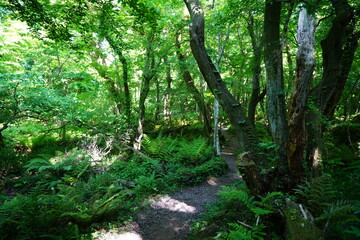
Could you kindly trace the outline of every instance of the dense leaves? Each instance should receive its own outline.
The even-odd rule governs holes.
[[[359,3],[355,1],[241,1],[229,0],[209,1],[121,0],[117,1],[103,0],[50,1],[46,0],[2,0],[0,6],[0,234],[6,239],[37,239],[42,238],[83,239],[110,221],[122,224],[143,205],[145,198],[184,186],[200,183],[209,176],[216,176],[225,172],[224,159],[213,157],[211,117],[214,98],[221,100],[220,125],[239,137],[238,167],[249,190],[240,184],[225,189],[219,193],[219,200],[193,228],[195,238],[252,239],[281,239],[285,235],[283,227],[274,225],[283,218],[277,213],[284,209],[284,195],[300,203],[315,217],[312,224],[320,228],[325,237],[331,239],[351,239],[359,236],[359,193],[353,190],[359,188],[359,52],[357,46],[360,35],[358,27]],[[306,77],[306,87],[300,71],[304,63],[296,55],[303,35],[296,36],[299,14],[305,8],[316,20],[314,68]],[[300,109],[294,99],[303,99]],[[296,168],[288,169],[294,160]],[[293,119],[300,119],[295,128]],[[290,153],[300,149],[293,158]],[[193,43],[200,39],[199,46]],[[202,67],[205,61],[209,68]]]

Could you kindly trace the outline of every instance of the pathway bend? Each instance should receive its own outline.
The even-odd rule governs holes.
[[[222,154],[229,168],[229,172],[218,178],[210,178],[206,181],[196,186],[188,187],[170,195],[165,195],[153,200],[151,205],[138,214],[128,227],[128,231],[124,233],[108,232],[104,233],[102,237],[96,238],[99,240],[148,240],[185,240],[188,236],[191,223],[195,220],[199,218],[201,213],[205,211],[205,205],[212,203],[218,198],[217,192],[221,190],[221,186],[228,186],[240,180],[240,177],[236,168],[236,151],[238,147],[235,137],[227,131],[222,132],[226,140],[226,143],[222,150]]]

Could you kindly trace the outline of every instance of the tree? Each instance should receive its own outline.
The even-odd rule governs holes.
[[[314,100],[314,107],[308,116],[308,120],[311,124],[307,127],[311,141],[308,146],[307,159],[309,163],[313,167],[314,175],[319,175],[319,160],[321,157],[321,136],[325,129],[322,118],[327,121],[331,121],[334,117],[334,112],[339,101],[349,74],[354,58],[360,36],[360,32],[355,26],[358,20],[356,10],[345,0],[339,1],[331,1],[332,5],[335,10],[335,16],[332,21],[331,26],[325,38],[321,41],[322,55],[322,78],[320,83],[311,90],[311,95]]]
[[[283,76],[282,47],[280,40],[280,24],[281,2],[275,1],[266,1],[265,7],[264,26],[264,39],[265,45],[264,52],[264,56],[266,72],[266,97],[267,115],[273,140],[277,146],[280,159],[280,161],[284,163],[286,158],[286,147],[288,139],[287,121],[286,114],[284,89]]]
[[[300,13],[298,23],[298,30],[297,34],[298,44],[298,51],[296,57],[297,68],[295,82],[295,88],[293,91],[289,108],[289,139],[287,143],[287,161],[290,174],[295,184],[299,184],[303,176],[303,166],[306,144],[305,115],[308,101],[309,91],[315,65],[315,21],[313,16],[307,12],[307,11],[304,7]]]
[[[257,138],[253,129],[249,123],[243,107],[238,102],[229,91],[209,56],[205,47],[204,30],[204,16],[202,6],[200,0],[184,0],[191,17],[190,32],[190,45],[195,59],[201,72],[211,91],[218,100],[220,104],[228,116],[238,138],[242,149],[247,154],[243,154],[239,163],[241,171],[249,189],[255,194],[261,194],[265,191],[258,167],[259,159],[258,155],[260,151],[258,151]]]
[[[204,96],[201,93],[196,87],[194,83],[194,81],[189,70],[188,69],[186,65],[185,56],[181,53],[181,49],[180,40],[181,37],[180,32],[179,34],[176,38],[176,45],[177,49],[176,53],[178,57],[180,69],[181,74],[182,72],[182,77],[187,86],[188,90],[192,95],[196,102],[202,116],[204,123],[204,130],[207,135],[211,135],[212,131],[210,115],[208,108],[204,100]]]

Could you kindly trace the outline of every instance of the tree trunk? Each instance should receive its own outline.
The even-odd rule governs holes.
[[[285,101],[283,83],[282,49],[280,42],[280,22],[281,2],[270,1],[266,1],[264,27],[264,41],[265,45],[264,52],[265,66],[266,70],[267,94],[266,99],[267,115],[273,140],[277,146],[281,164],[286,166],[286,148],[288,137],[287,125],[285,107]]]
[[[0,130],[0,148],[4,147],[5,146],[4,137],[2,133],[4,130],[8,128],[9,124],[7,123],[5,123]]]
[[[148,45],[146,49],[146,59],[145,66],[142,78],[142,84],[140,93],[139,106],[138,122],[137,131],[134,143],[134,147],[137,151],[141,149],[142,140],[144,132],[143,133],[143,128],[145,117],[146,109],[145,105],[145,101],[148,95],[150,88],[150,84],[151,80],[155,77],[155,61],[153,49],[152,43],[153,44],[154,33],[150,33],[150,35],[148,38]]]
[[[124,112],[128,119],[128,122],[131,118],[131,97],[129,87],[128,67],[128,63],[121,50],[115,42],[111,37],[107,36],[106,38],[112,48],[116,53],[122,65],[122,79],[124,94],[122,98],[122,105],[124,105]]]
[[[114,26],[114,22],[109,21],[107,20],[112,19],[111,14],[107,11],[111,5],[106,4],[102,6],[102,11],[100,19],[102,27],[100,29],[100,33],[107,41],[117,56],[122,65],[122,81],[123,89],[114,82],[115,89],[113,89],[114,93],[120,99],[120,103],[117,103],[117,107],[120,112],[124,113],[127,118],[127,123],[130,124],[131,118],[131,96],[129,88],[129,74],[128,63],[126,59],[120,46],[121,40],[121,36]],[[117,91],[119,90],[123,90],[123,92]]]
[[[218,100],[215,97],[214,102],[214,108],[213,106],[214,112],[214,134],[213,136],[214,140],[214,144],[215,154],[216,156],[220,156],[221,154],[220,142],[219,131],[219,112],[220,108]]]
[[[215,97],[214,102],[213,110],[214,114],[214,144],[215,154],[218,156],[222,155],[221,154],[220,140],[219,127],[219,119],[220,107],[219,102]],[[218,55],[215,64],[216,69],[219,73],[220,75],[220,63],[224,53],[227,42],[229,38],[230,30],[230,25],[228,25],[226,35],[224,40],[222,40],[221,34],[219,31],[217,36],[218,44]]]
[[[321,46],[323,54],[323,68],[322,81],[312,90],[311,95],[314,99],[314,106],[318,111],[313,108],[308,117],[309,126],[308,130],[309,134],[309,138],[314,140],[309,145],[307,154],[308,160],[314,167],[318,165],[318,159],[315,154],[320,152],[322,131],[326,130],[321,118],[323,117],[327,120],[333,119],[335,109],[341,97],[354,57],[355,52],[357,48],[360,35],[360,31],[357,31],[356,26],[357,19],[355,9],[349,5],[346,0],[331,0],[333,6],[335,10],[336,15],[332,22],[332,25],[325,39],[321,41]],[[315,168],[313,172],[319,172]]]
[[[162,100],[160,96],[160,82],[158,78],[157,78],[155,82],[156,88],[156,101],[155,116],[155,120],[158,121],[160,120],[161,106],[160,108],[161,104],[161,100]]]
[[[204,16],[200,0],[184,0],[185,3],[191,15],[191,21],[189,29],[190,33],[190,45],[195,59],[201,72],[211,91],[218,100],[220,104],[228,116],[233,126],[238,139],[240,142],[241,150],[247,154],[241,154],[238,164],[248,187],[253,194],[263,194],[266,190],[263,185],[263,181],[258,166],[259,159],[264,159],[263,156],[259,156],[257,136],[249,123],[243,108],[228,90],[219,73],[212,62],[205,48],[204,37]]]
[[[204,121],[204,130],[206,135],[211,135],[212,131],[210,114],[207,106],[204,100],[204,97],[194,84],[194,82],[185,62],[185,56],[181,53],[180,48],[180,34],[176,39],[176,41],[177,51],[176,51],[178,58],[181,71],[188,90],[192,95],[196,102]]]
[[[309,92],[309,88],[312,80],[315,63],[315,21],[312,15],[308,14],[305,8],[300,13],[298,23],[298,30],[297,34],[298,44],[298,50],[296,58],[297,68],[295,82],[295,87],[292,95],[289,113],[289,138],[287,150],[287,159],[290,176],[294,185],[299,184],[302,178],[303,170],[304,151],[306,146],[305,123],[305,114]]]
[[[254,19],[252,15],[253,14],[249,14],[249,23],[247,27],[250,35],[253,53],[252,72],[252,91],[248,107],[248,114],[249,122],[255,129],[255,121],[256,107],[260,100],[260,83],[261,65],[261,61],[262,51],[263,47],[262,36],[257,36],[255,35],[254,26]]]
[[[171,76],[171,69],[170,64],[167,59],[167,56],[165,56],[164,59],[166,66],[166,79],[167,87],[163,98],[164,104],[163,115],[164,113],[164,120],[171,120],[171,111],[170,96],[172,79]]]

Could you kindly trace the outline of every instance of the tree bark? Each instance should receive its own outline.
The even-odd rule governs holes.
[[[343,90],[353,61],[355,52],[358,45],[358,41],[360,36],[360,32],[356,30],[356,19],[355,10],[348,4],[346,0],[331,0],[333,7],[335,8],[336,16],[332,23],[332,25],[325,39],[321,41],[321,46],[323,53],[323,72],[322,81],[317,88],[318,101],[320,112],[329,118],[333,118],[334,112]]]
[[[150,88],[150,84],[151,80],[155,77],[155,60],[152,43],[153,44],[154,33],[150,33],[149,37],[148,38],[148,45],[146,49],[146,53],[145,66],[144,71],[142,77],[142,84],[140,93],[139,106],[138,122],[137,131],[134,143],[134,147],[137,151],[141,149],[143,134],[144,134],[143,129],[144,122],[145,118],[146,109],[145,105],[145,101],[148,95]]]
[[[360,35],[360,31],[357,31],[356,26],[358,19],[354,8],[350,6],[346,0],[331,0],[333,6],[335,10],[336,15],[332,22],[332,25],[325,39],[321,41],[321,46],[323,54],[323,70],[321,82],[311,91],[311,95],[314,100],[314,108],[312,108],[308,116],[309,128],[308,126],[309,138],[313,140],[309,143],[307,157],[310,165],[312,164],[314,173],[318,175],[319,157],[317,156],[321,151],[321,136],[326,127],[323,123],[323,118],[327,120],[333,119],[335,110],[343,91],[354,58],[355,52],[357,48]]]
[[[185,3],[191,15],[191,21],[189,29],[190,33],[190,45],[195,59],[201,72],[211,91],[218,100],[220,104],[228,116],[238,138],[240,142],[241,150],[247,154],[240,155],[245,157],[240,157],[238,164],[248,187],[253,194],[263,194],[266,190],[263,185],[263,181],[258,166],[259,161],[264,157],[258,155],[258,143],[256,135],[248,120],[243,108],[226,87],[220,75],[206,51],[204,39],[204,18],[202,6],[200,0],[184,0]]]
[[[251,127],[255,128],[255,121],[256,107],[260,100],[260,85],[261,63],[262,51],[263,47],[262,36],[256,36],[254,29],[254,19],[252,14],[249,14],[249,23],[247,27],[250,35],[253,53],[252,72],[252,91],[248,107],[248,113],[249,123],[253,126]]]
[[[307,13],[305,8],[301,10],[299,17],[297,37],[298,41],[298,50],[296,58],[297,67],[294,92],[293,90],[289,112],[289,138],[287,150],[287,159],[290,176],[294,185],[296,185],[300,183],[303,176],[303,169],[302,165],[304,160],[304,153],[306,145],[305,124],[305,114],[309,92],[309,88],[312,80],[314,67],[315,67],[315,21],[313,16]]]
[[[166,79],[167,87],[163,98],[164,104],[163,115],[164,113],[164,120],[171,120],[171,111],[170,96],[172,79],[171,74],[171,69],[170,64],[168,61],[167,56],[165,56],[164,59],[166,66]]]
[[[220,156],[221,154],[220,140],[219,127],[219,121],[220,107],[219,102],[215,97],[214,102],[213,110],[214,126],[214,147],[216,156]],[[220,75],[220,71],[221,73],[220,63],[224,53],[227,42],[229,38],[230,30],[230,25],[229,23],[227,30],[226,35],[224,40],[222,40],[221,34],[219,31],[217,36],[218,44],[218,55],[215,62],[215,66]]]
[[[267,94],[266,99],[267,115],[273,140],[278,148],[278,154],[280,158],[280,162],[282,165],[286,165],[286,148],[288,137],[287,124],[285,106],[285,101],[283,83],[282,47],[280,43],[280,22],[281,2],[266,1],[264,27],[264,41],[265,45],[264,52],[264,56],[266,72],[266,82]]]
[[[215,154],[216,156],[220,156],[221,154],[220,140],[219,131],[219,114],[220,108],[218,100],[215,97],[214,102],[214,108],[213,106],[214,112],[214,136],[213,134],[214,144]]]

